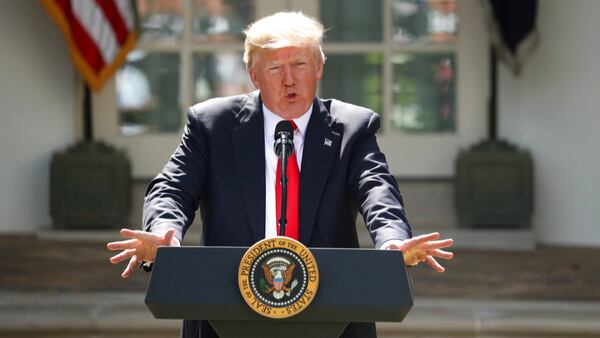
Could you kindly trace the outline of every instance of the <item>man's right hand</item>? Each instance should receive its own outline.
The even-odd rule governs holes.
[[[111,242],[107,244],[107,248],[112,251],[123,250],[109,259],[112,264],[117,264],[129,258],[129,262],[121,275],[124,278],[128,278],[131,273],[140,262],[153,262],[156,256],[157,248],[161,246],[180,246],[179,240],[174,236],[175,230],[169,230],[163,234],[158,234],[137,230],[123,229],[119,232],[124,238],[128,238],[127,240]]]

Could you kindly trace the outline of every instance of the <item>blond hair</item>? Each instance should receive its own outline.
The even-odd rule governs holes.
[[[324,29],[323,25],[319,21],[300,12],[279,12],[263,18],[249,25],[244,32],[246,36],[244,47],[245,47],[243,60],[247,68],[251,68],[255,65],[256,59],[256,52],[263,49],[277,49],[287,47],[308,47],[313,49],[320,63],[325,63],[325,56],[322,49],[322,44]]]

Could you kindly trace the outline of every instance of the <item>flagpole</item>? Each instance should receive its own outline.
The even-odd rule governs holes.
[[[84,81],[83,84],[84,88],[83,109],[83,120],[84,142],[87,142],[91,143],[93,140],[92,117],[92,94],[89,86]]]
[[[489,59],[490,75],[490,95],[488,109],[488,140],[497,140],[497,95],[498,90],[497,85],[497,58],[494,46],[490,45]]]

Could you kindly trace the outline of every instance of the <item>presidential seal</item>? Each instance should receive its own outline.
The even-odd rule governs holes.
[[[274,237],[258,242],[248,249],[242,258],[239,268],[238,277],[239,288],[243,298],[252,309],[261,315],[271,318],[285,318],[293,316],[307,308],[314,298],[318,288],[319,276],[317,264],[311,252],[302,243],[287,237]]]

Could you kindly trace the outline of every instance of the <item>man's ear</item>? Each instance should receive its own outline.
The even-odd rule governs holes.
[[[317,71],[317,77],[316,75],[317,80],[321,80],[322,76],[323,76],[324,62],[318,62]]]

